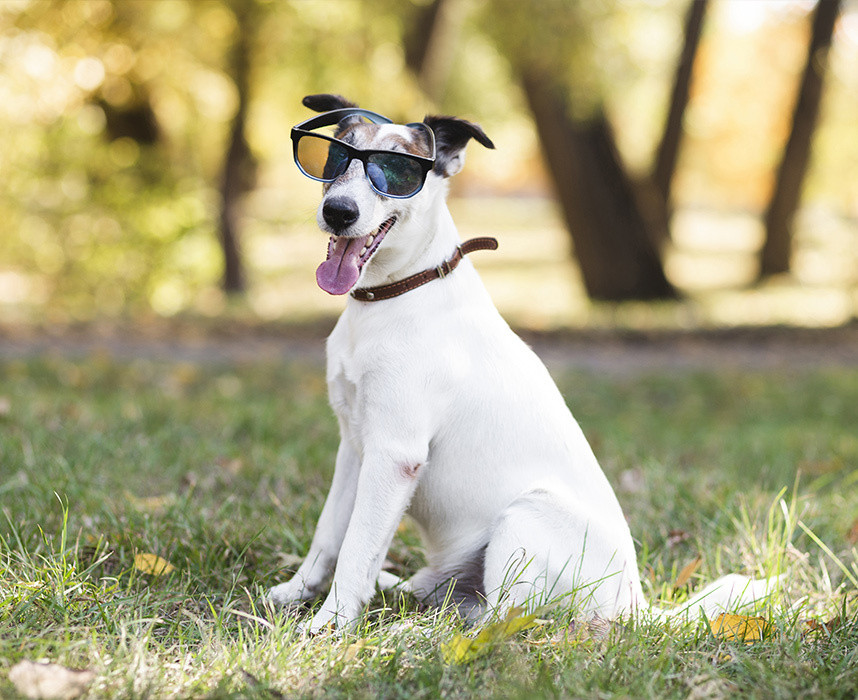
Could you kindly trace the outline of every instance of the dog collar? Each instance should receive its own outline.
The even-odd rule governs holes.
[[[372,287],[355,289],[350,293],[354,299],[365,302],[380,301],[398,296],[434,280],[444,278],[455,270],[465,255],[478,250],[497,250],[499,241],[492,237],[480,237],[466,241],[457,247],[452,257],[437,267],[428,269],[392,283]]]

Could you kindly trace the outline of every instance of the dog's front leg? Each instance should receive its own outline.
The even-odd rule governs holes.
[[[312,634],[331,624],[342,626],[357,619],[364,605],[372,598],[382,564],[393,536],[416,487],[419,471],[425,459],[404,459],[381,453],[369,453],[364,459],[360,469],[356,499],[337,563],[330,592],[319,611],[312,619],[309,629]]]
[[[353,508],[358,477],[359,459],[344,433],[337,454],[334,474],[331,486],[320,516],[309,551],[302,564],[291,579],[270,589],[266,599],[278,607],[313,598],[321,592],[333,572]]]

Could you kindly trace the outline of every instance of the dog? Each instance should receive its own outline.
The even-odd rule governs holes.
[[[614,491],[544,364],[501,318],[469,259],[446,204],[448,180],[463,168],[466,145],[472,140],[489,149],[495,146],[479,125],[456,117],[432,116],[417,124],[397,125],[336,95],[310,95],[303,105],[336,119],[334,137],[310,138],[312,118],[293,130],[297,161],[303,172],[325,183],[317,217],[320,229],[329,236],[328,257],[317,269],[317,283],[331,294],[351,294],[327,344],[327,382],[341,437],[332,482],[307,556],[291,579],[270,589],[266,599],[275,606],[286,606],[328,594],[307,627],[311,633],[355,622],[378,587],[408,590],[426,605],[454,605],[468,620],[483,621],[513,608],[562,600],[583,616],[610,618],[651,610],[643,594],[632,535]],[[381,570],[389,545],[405,512],[414,520],[425,548],[427,565],[405,582]],[[769,583],[732,574],[717,581],[684,605],[684,611],[708,611],[765,596]],[[385,169],[384,157],[395,159],[394,167]],[[492,247],[491,241],[478,241],[477,247]],[[323,156],[306,155],[321,147]]]

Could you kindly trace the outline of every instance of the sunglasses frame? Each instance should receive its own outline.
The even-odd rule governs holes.
[[[363,117],[375,124],[394,124],[392,120],[379,114],[359,108],[345,108],[330,111],[313,117],[293,127],[290,136],[293,143],[293,158],[300,171],[309,178],[324,183],[334,182],[339,176],[332,178],[321,178],[310,174],[302,166],[298,158],[298,145],[301,138],[307,136],[317,138],[338,144],[345,150],[349,157],[346,168],[356,159],[362,163],[365,175],[373,190],[381,196],[398,199],[406,199],[416,195],[423,187],[428,173],[434,168],[436,152],[434,133],[428,125],[419,122],[406,124],[409,128],[420,128],[428,134],[432,157],[427,157],[386,149],[358,149],[343,141],[327,135],[315,133],[311,130],[327,126],[337,125],[345,117],[354,115]],[[405,195],[398,195],[386,193],[378,189],[370,178],[367,170],[368,160],[371,156],[379,154],[394,155],[410,159],[417,162],[421,169],[421,177],[419,185],[413,192]]]

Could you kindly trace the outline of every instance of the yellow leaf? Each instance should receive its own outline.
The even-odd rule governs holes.
[[[508,612],[506,617],[503,621],[487,625],[474,637],[456,634],[449,643],[442,645],[442,654],[446,664],[461,664],[470,662],[486,652],[493,645],[510,637],[523,630],[536,625],[537,613],[522,615],[524,608],[512,608]]]
[[[686,565],[679,573],[676,580],[673,585],[674,590],[684,587],[688,582],[692,576],[697,570],[702,562],[702,558],[698,556]]]
[[[723,613],[714,620],[709,621],[710,628],[714,636],[718,639],[726,641],[738,641],[747,644],[762,640],[769,632],[770,625],[765,618]]]
[[[167,561],[159,556],[149,553],[143,553],[135,555],[134,563],[134,567],[145,574],[156,576],[168,574],[175,570],[175,567]]]

